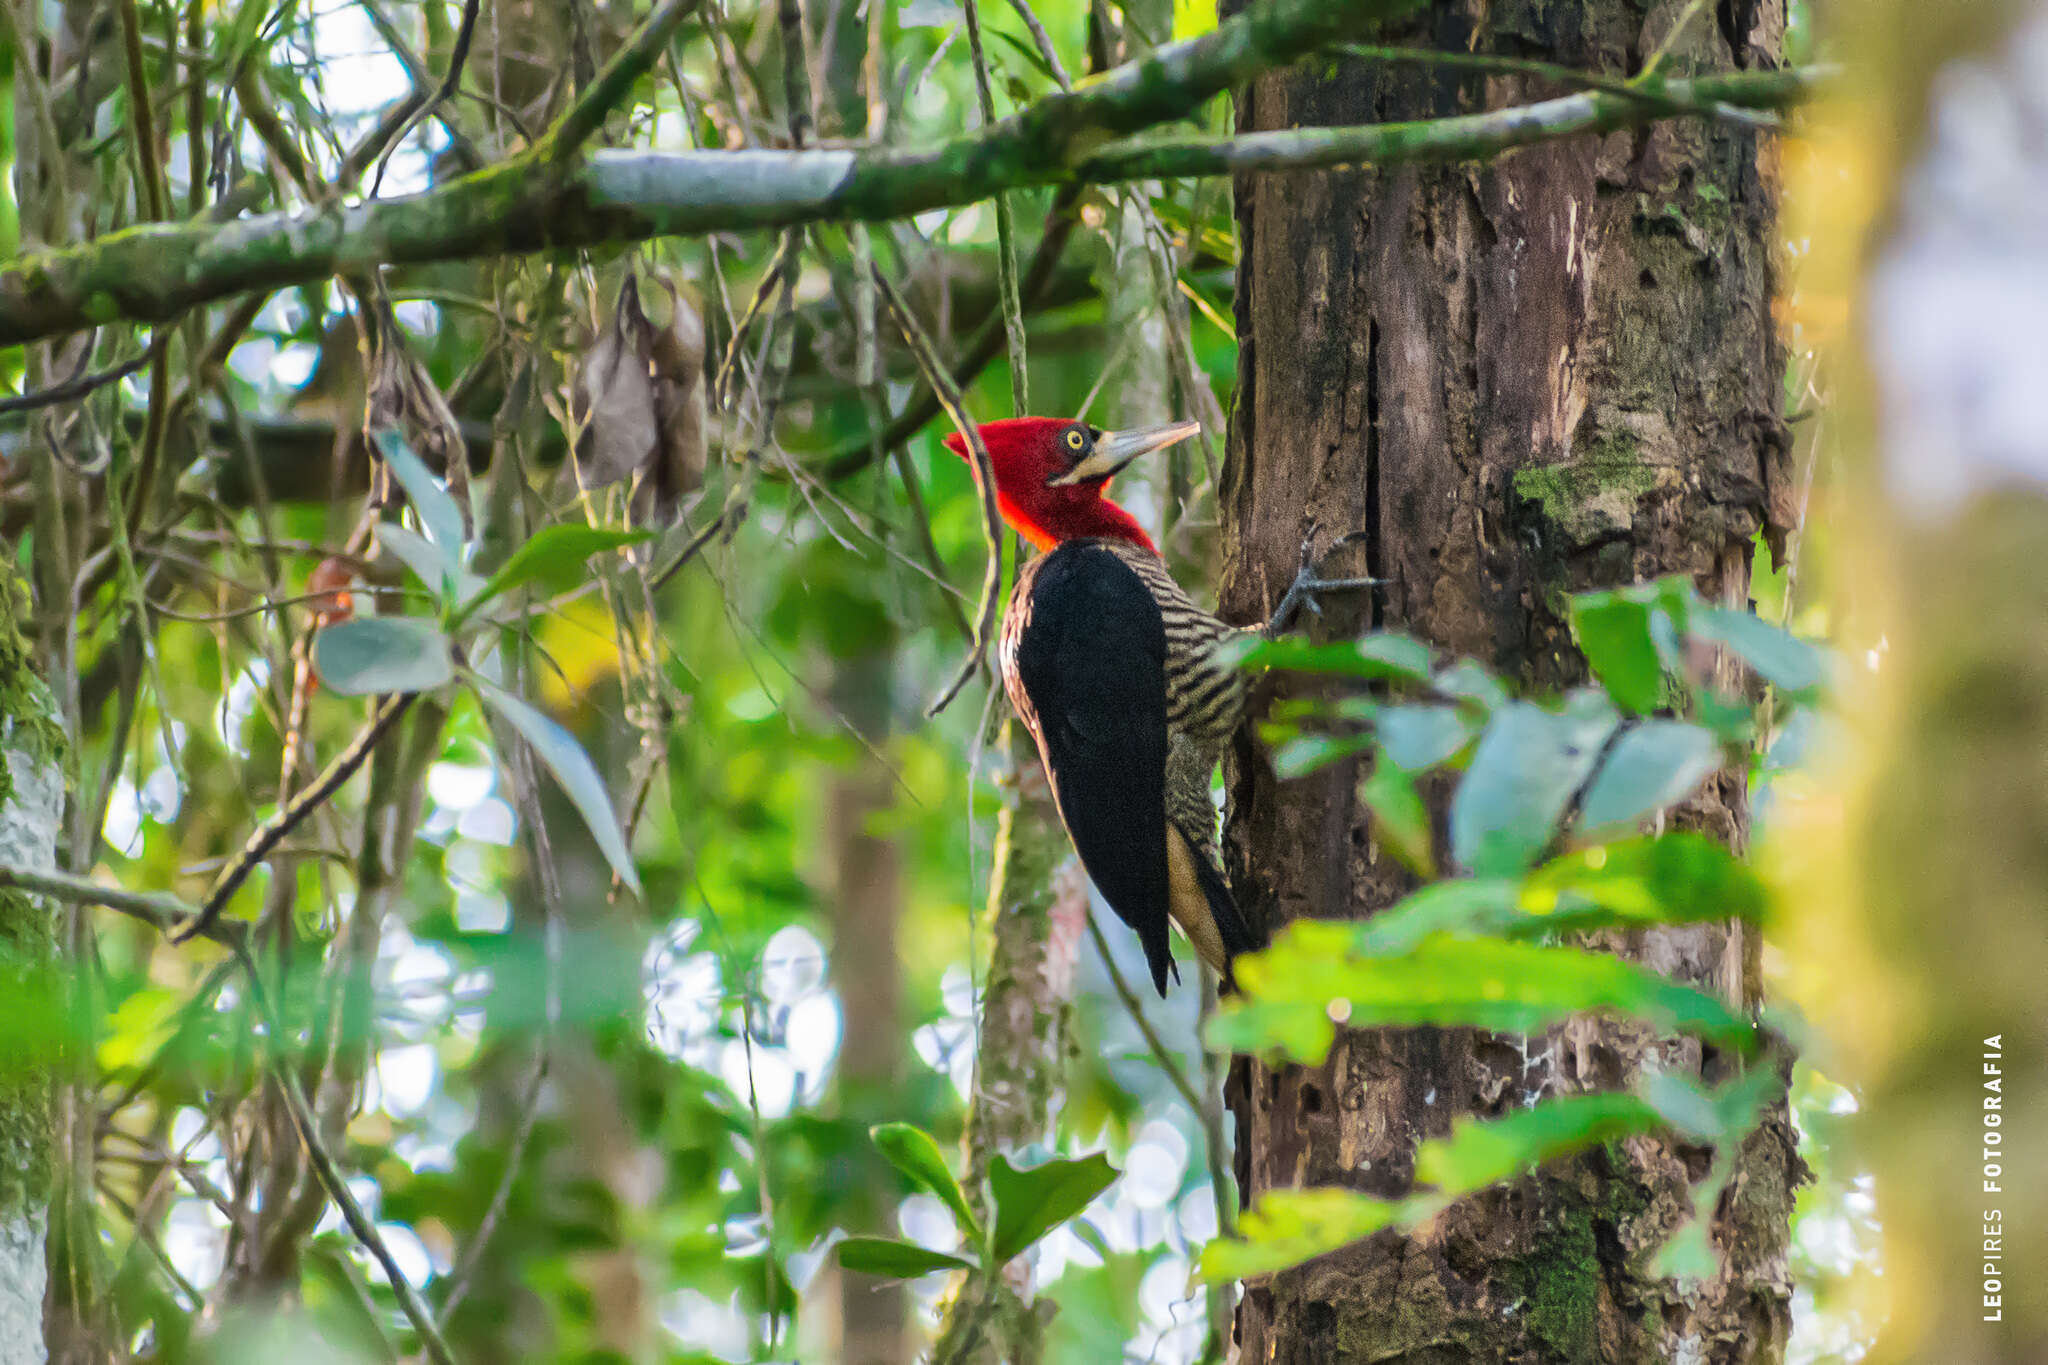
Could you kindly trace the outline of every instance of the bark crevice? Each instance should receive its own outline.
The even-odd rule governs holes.
[[[1749,128],[1663,127],[1562,141],[1474,166],[1364,168],[1286,184],[1239,178],[1240,389],[1223,488],[1225,614],[1255,619],[1290,578],[1305,524],[1327,535],[1365,527],[1376,600],[1329,603],[1317,629],[1337,637],[1384,624],[1548,690],[1585,680],[1566,617],[1570,593],[1683,572],[1716,601],[1745,602],[1753,537],[1776,520],[1784,356],[1770,318],[1776,197],[1773,154]],[[1799,1166],[1781,1113],[1747,1144],[1713,1226],[1722,1273],[1687,1288],[1649,1273],[1655,1252],[1688,1217],[1711,1156],[1656,1139],[1612,1144],[1461,1204],[1416,1234],[1387,1233],[1250,1287],[1239,1320],[1241,1358],[1279,1364],[1337,1359],[1404,1362],[1777,1361],[1790,1323],[1785,1229]],[[1690,1042],[1614,1021],[1578,1021],[1527,1040],[1456,1028],[1343,1033],[1322,1068],[1246,1068],[1235,1091],[1245,1197],[1278,1187],[1336,1184],[1389,1196],[1408,1192],[1417,1142],[1449,1133],[1453,1118],[1497,1116],[1538,1096],[1628,1087],[1651,1065],[1699,1075],[1725,1064]],[[1283,785],[1249,736],[1232,752],[1228,852],[1245,902],[1274,928],[1303,915],[1359,919],[1392,904],[1413,882],[1377,845],[1355,789],[1365,764],[1339,764]],[[1387,41],[1496,50],[1622,73],[1660,42],[1674,14],[1611,0],[1437,5]],[[1332,69],[1264,75],[1238,97],[1240,130],[1438,116],[1529,94],[1520,78],[1474,80],[1346,60]],[[1753,1002],[1749,944],[1737,930],[1692,926],[1602,943],[1677,977]],[[1740,781],[1716,780],[1676,821],[1740,844],[1748,815]],[[1697,20],[1665,58],[1668,73],[1737,65],[1718,26]],[[1765,0],[1741,27],[1741,65],[1775,65],[1783,6]],[[1425,784],[1440,810],[1448,785]]]

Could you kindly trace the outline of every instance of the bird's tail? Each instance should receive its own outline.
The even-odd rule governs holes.
[[[1239,908],[1219,866],[1202,845],[1180,829],[1169,826],[1169,863],[1173,876],[1172,914],[1201,957],[1219,974],[1225,989],[1233,988],[1232,964],[1237,955],[1266,947],[1265,936],[1253,928]]]

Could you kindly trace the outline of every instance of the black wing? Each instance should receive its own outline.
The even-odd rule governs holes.
[[[1085,869],[1112,909],[1141,937],[1155,985],[1163,997],[1169,972],[1179,979],[1168,947],[1169,899],[1164,788],[1167,739],[1164,627],[1160,607],[1134,571],[1107,549],[1083,542],[1067,542],[1036,562],[1019,608],[1026,613],[1009,662],[1029,704],[1028,715],[1065,825]]]

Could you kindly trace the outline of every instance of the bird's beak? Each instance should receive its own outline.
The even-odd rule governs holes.
[[[1072,469],[1047,481],[1048,486],[1065,486],[1109,478],[1138,457],[1173,445],[1197,434],[1202,429],[1199,421],[1188,420],[1149,428],[1104,432],[1098,437],[1090,454]]]

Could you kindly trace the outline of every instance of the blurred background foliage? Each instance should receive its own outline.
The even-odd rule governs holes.
[[[414,748],[349,784],[260,866],[231,904],[289,986],[279,1005],[331,1048],[307,1083],[353,1190],[462,1360],[841,1360],[873,1282],[843,1284],[824,1247],[840,1229],[946,1247],[957,1233],[942,1204],[876,1154],[868,1127],[899,1120],[957,1142],[973,1059],[980,914],[1009,760],[987,737],[988,678],[933,720],[922,713],[961,654],[984,553],[977,497],[928,411],[907,440],[869,439],[925,392],[862,282],[869,253],[900,279],[948,357],[1000,332],[995,209],[981,203],[863,230],[802,233],[786,291],[776,277],[779,234],[726,234],[596,252],[390,270],[390,338],[446,399],[476,465],[479,563],[558,520],[624,521],[622,489],[579,492],[563,458],[579,384],[632,275],[672,285],[734,389],[708,412],[709,469],[653,557],[672,573],[650,592],[633,564],[609,553],[505,644],[505,671],[588,751],[631,833],[644,895],[624,894],[575,811],[465,696],[409,725]],[[38,604],[30,628],[56,675],[78,811],[64,836],[66,866],[197,900],[275,803],[297,707],[314,771],[361,729],[365,704],[306,681],[316,570],[337,555],[358,600],[418,601],[397,564],[354,539],[368,465],[360,432],[379,300],[343,282],[205,310],[173,365],[145,365],[68,409],[0,416],[8,535]],[[33,82],[13,40],[0,50],[0,257],[132,222],[140,175],[193,211],[255,209],[427,187],[519,146],[629,31],[632,5],[483,4],[462,92],[390,136],[402,100],[447,70],[465,22],[457,4],[285,3],[128,5],[165,159],[138,167],[121,132],[133,119],[116,5],[43,4]],[[170,947],[146,924],[93,920],[83,1119],[90,1176],[52,1250],[82,1323],[151,1360],[387,1359],[406,1328],[390,1282],[320,1195],[258,1066],[255,1008],[217,946]],[[1011,196],[1026,282],[1030,406],[1112,425],[1197,415],[1212,438],[1118,484],[1191,584],[1205,581],[1221,426],[1234,374],[1229,186],[1217,180]],[[1211,1337],[1193,1260],[1219,1226],[1204,1134],[1094,953],[1084,953],[1058,1139],[1068,1153],[1106,1151],[1124,1176],[1039,1248],[1031,1273],[1053,1304],[1048,1361],[1195,1360]],[[924,143],[979,121],[973,57],[955,0],[809,6],[816,136]],[[628,147],[787,145],[792,135],[776,5],[706,4],[609,135]],[[1847,1285],[1875,1257],[1870,1187],[1833,1141],[1856,1100],[1820,1063],[1799,1068],[1792,1093],[1814,1180],[1800,1195],[1796,1361],[1856,1360],[1875,1327]],[[1097,70],[1214,23],[1208,4],[1042,0],[1033,7],[1069,74]],[[142,544],[88,542],[93,472],[157,438],[167,461]],[[979,17],[997,113],[1045,93],[1057,79],[1019,8],[988,3]],[[0,350],[0,392],[18,393],[143,357],[140,331],[111,326],[87,344]],[[366,822],[403,816],[402,777],[419,779],[418,831],[379,933],[358,929]],[[1824,413],[1815,364],[1843,305],[1805,292],[1787,275],[1788,413]],[[1182,1074],[1201,1076],[1196,991],[1142,1006]],[[1758,614],[1812,636],[1829,625],[1798,579],[1758,565]],[[1790,753],[1761,762],[1759,840],[1801,788]],[[1011,382],[999,360],[973,375],[966,402],[980,419],[1010,415]],[[912,1282],[913,1344],[944,1278]],[[1830,175],[1830,144],[1793,138],[1788,155]],[[24,108],[51,122],[20,160]],[[1797,58],[1811,55],[1805,5],[1794,5]],[[1137,946],[1110,935],[1129,977]],[[1811,464],[1820,420],[1798,425]],[[1801,545],[1825,554],[1824,517]]]

